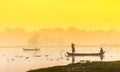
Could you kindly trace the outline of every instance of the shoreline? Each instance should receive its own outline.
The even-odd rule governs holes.
[[[79,63],[81,62],[78,63],[65,65],[63,66],[56,66],[52,67],[44,68],[34,70],[26,71],[29,72],[120,72],[120,61],[106,61],[100,62],[102,61],[97,61],[89,62],[91,61],[87,61],[84,63]]]

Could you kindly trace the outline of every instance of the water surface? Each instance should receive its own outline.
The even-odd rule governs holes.
[[[66,57],[66,51],[71,52],[71,48],[66,46],[64,47],[58,47],[54,46],[56,47],[50,46],[52,47],[45,46],[47,47],[40,47],[40,51],[34,52],[36,51],[22,51],[24,50],[20,47],[12,47],[0,48],[0,72],[25,72],[32,69],[36,69],[41,68],[54,66],[59,65],[64,65],[68,64],[72,62],[72,58],[70,57]],[[103,47],[103,48],[106,52],[104,56],[106,57],[102,60],[104,61],[113,61],[120,60],[120,47]],[[76,46],[76,52],[87,53],[94,53],[99,52],[100,48],[101,47],[82,47],[78,46],[77,48]],[[79,61],[83,60],[100,61],[100,57],[93,57],[91,56],[87,57],[83,56],[85,57],[75,57],[75,62],[81,62]]]

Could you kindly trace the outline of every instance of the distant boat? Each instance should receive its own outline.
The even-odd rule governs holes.
[[[39,48],[35,48],[33,49],[34,48],[29,49],[31,48],[27,49],[29,48],[23,48],[24,51],[39,51],[41,49]]]
[[[69,55],[67,56],[100,56],[104,54],[106,52],[100,53],[73,53],[65,52]]]

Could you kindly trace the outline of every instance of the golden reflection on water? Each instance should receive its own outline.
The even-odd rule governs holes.
[[[67,51],[71,52],[71,48],[69,47],[58,47],[54,48],[48,47],[40,47],[40,51],[23,51],[23,49],[21,48],[17,48],[17,47],[15,48],[0,48],[0,72],[25,72],[29,70],[34,69],[40,68],[53,66],[60,65],[65,65],[71,63],[72,63],[72,58],[70,57],[66,57],[66,51]],[[120,58],[120,48],[118,47],[103,47],[103,48],[106,52],[104,56],[106,57],[102,60],[105,61],[110,61],[119,60]],[[101,47],[77,47],[76,50],[77,52],[84,53],[94,53],[99,52],[100,48]],[[83,60],[100,61],[100,57],[96,57],[90,56],[85,57],[79,56],[81,57],[75,57],[75,62],[81,62],[79,61]]]

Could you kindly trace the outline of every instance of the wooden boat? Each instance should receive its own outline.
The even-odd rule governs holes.
[[[39,51],[40,49],[41,48],[36,48],[32,49],[31,47],[31,49],[25,48],[22,49],[25,51]]]
[[[69,55],[67,56],[100,56],[104,54],[106,52],[100,53],[73,53],[65,52]]]

